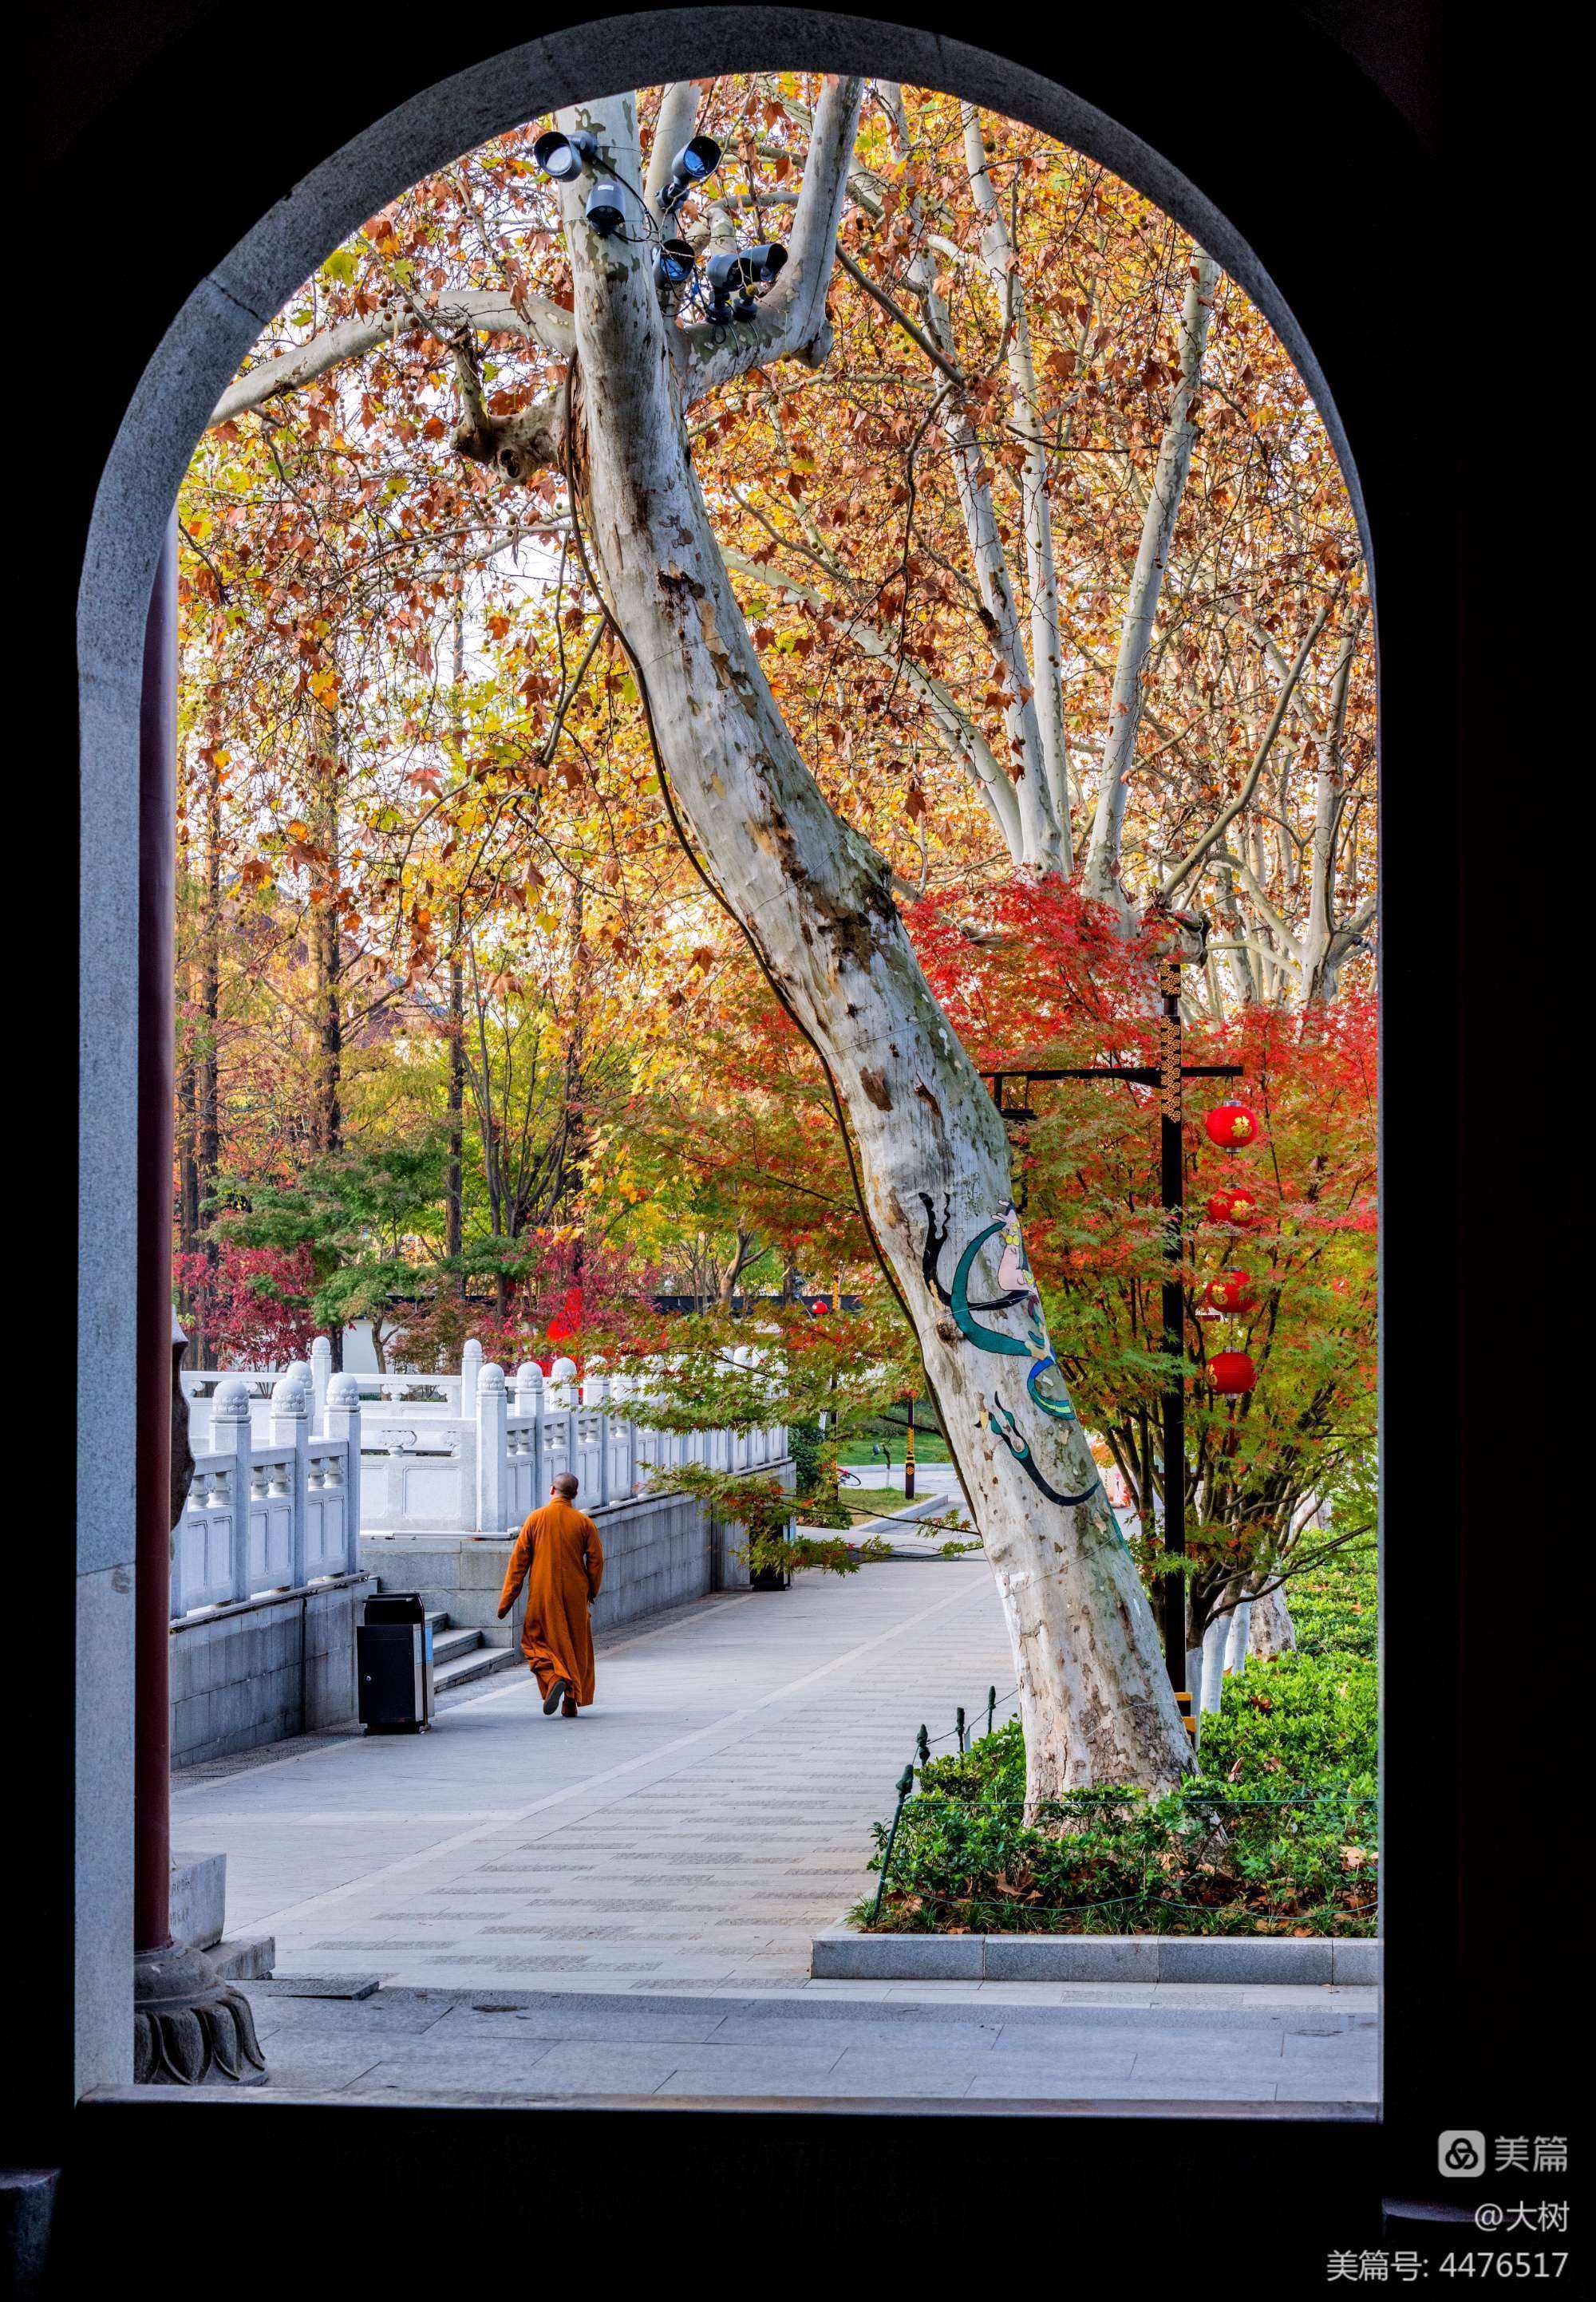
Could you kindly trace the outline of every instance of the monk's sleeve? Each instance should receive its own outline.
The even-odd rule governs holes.
[[[529,1522],[524,1525],[511,1554],[499,1606],[500,1617],[505,1615],[514,1604],[528,1573],[533,1548],[533,1540]]]
[[[590,1520],[586,1550],[587,1576],[590,1601],[596,1599],[601,1587],[604,1567],[604,1554],[601,1540],[595,1525]]]

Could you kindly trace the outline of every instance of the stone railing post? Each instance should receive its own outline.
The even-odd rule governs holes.
[[[332,1436],[325,1419],[332,1372],[332,1348],[329,1337],[318,1336],[312,1340],[310,1356],[313,1429],[316,1435]]]
[[[249,1551],[253,1442],[249,1385],[241,1378],[230,1376],[219,1383],[211,1403],[211,1451],[233,1457],[230,1482],[231,1498],[230,1599],[236,1602],[249,1596]]]
[[[508,1516],[508,1478],[507,1438],[508,1395],[504,1371],[496,1363],[482,1365],[475,1384],[476,1445],[476,1532],[486,1535],[503,1533]]]
[[[611,1378],[610,1391],[612,1406],[619,1419],[624,1437],[624,1479],[626,1494],[630,1495],[635,1491],[638,1482],[638,1448],[636,1382],[627,1371],[620,1370]]]
[[[523,1362],[517,1368],[515,1385],[515,1403],[517,1414],[533,1416],[531,1508],[538,1508],[548,1500],[544,1444],[544,1384],[541,1369],[535,1362]]]
[[[475,1419],[478,1384],[483,1365],[482,1345],[476,1338],[471,1337],[465,1342],[462,1352],[459,1412],[462,1419],[469,1422]]]
[[[609,1423],[608,1412],[609,1380],[601,1373],[590,1373],[583,1381],[580,1389],[580,1405],[587,1410],[598,1409],[599,1416],[599,1501],[605,1504],[609,1500]]]
[[[290,1445],[293,1450],[290,1485],[290,1587],[301,1588],[307,1580],[307,1415],[306,1390],[296,1368],[278,1381],[272,1394],[269,1438],[273,1448]]]
[[[347,1573],[358,1573],[360,1563],[361,1405],[357,1377],[348,1373],[332,1376],[326,1391],[324,1436],[346,1441],[345,1498],[345,1554]]]
[[[575,1365],[569,1357],[559,1357],[552,1362],[548,1383],[546,1417],[552,1412],[563,1419],[565,1429],[563,1467],[575,1473],[578,1436],[578,1419],[576,1408]]]

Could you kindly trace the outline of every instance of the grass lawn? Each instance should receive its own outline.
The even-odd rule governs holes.
[[[901,1489],[861,1485],[857,1487],[844,1486],[839,1489],[840,1500],[857,1516],[869,1517],[903,1510],[905,1507],[903,1495]]]
[[[946,1463],[950,1458],[945,1442],[938,1435],[917,1432],[915,1445],[916,1460],[920,1463]],[[837,1459],[848,1467],[864,1467],[882,1460],[881,1454],[870,1455],[871,1441],[866,1439],[846,1442],[840,1448]],[[901,1434],[891,1443],[891,1460],[895,1466],[902,1464],[903,1453]]]
[[[902,1490],[895,1488],[869,1486],[844,1486],[839,1489],[840,1501],[852,1513],[854,1524],[873,1517],[902,1513],[906,1508]]]

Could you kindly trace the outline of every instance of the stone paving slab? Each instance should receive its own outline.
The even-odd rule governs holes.
[[[494,1993],[390,1988],[365,2001],[306,2000],[272,1984],[254,1987],[254,2007],[271,2074],[266,2094],[338,2094],[368,2099],[589,2099],[655,2096],[712,2100],[1092,2101],[1189,2099],[1369,2105],[1375,2098],[1377,2037],[1370,2010],[1325,2004],[1326,1994],[1304,1989],[1293,2004],[1247,2009],[1238,1988],[1226,2004],[1178,2009],[1136,2003],[1065,2005],[1044,1998],[983,1997],[979,1987],[961,1995],[890,2002],[864,1991],[847,1995],[801,1989],[771,1995],[646,1995],[630,1991]]]
[[[1012,1678],[1007,1639],[988,1567],[975,1557],[957,1563],[910,1562],[845,1579],[802,1576],[788,1593],[732,1593],[648,1631],[600,1643],[597,1705],[575,1722],[544,1719],[531,1676],[517,1674],[451,1707],[425,1736],[340,1739],[200,1783],[174,1783],[173,1809],[185,1844],[227,1853],[231,1923],[272,1927],[279,1970],[379,1970],[389,1983],[530,1982],[656,1990],[675,1985],[753,1987],[802,1980],[813,1933],[867,1889],[870,1823],[884,1813],[922,1718],[936,1734]]]

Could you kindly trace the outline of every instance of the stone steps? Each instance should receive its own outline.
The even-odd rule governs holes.
[[[484,1643],[480,1628],[455,1627],[441,1630],[434,1627],[433,1651],[435,1669],[441,1671],[445,1666],[453,1664],[463,1656],[479,1649]]]
[[[433,1678],[434,1693],[439,1694],[507,1669],[521,1660],[517,1648],[510,1644],[490,1643],[482,1628],[452,1626],[449,1612],[430,1609],[425,1617],[433,1633]]]
[[[525,1667],[519,1650],[509,1646],[489,1646],[483,1643],[474,1652],[434,1673],[434,1693],[441,1693],[475,1680],[517,1667]]]
[[[224,1979],[239,1981],[271,1978],[275,1962],[275,1937],[263,1934],[245,1934],[231,1938],[224,1938],[212,1946],[207,1953],[218,1975]]]

